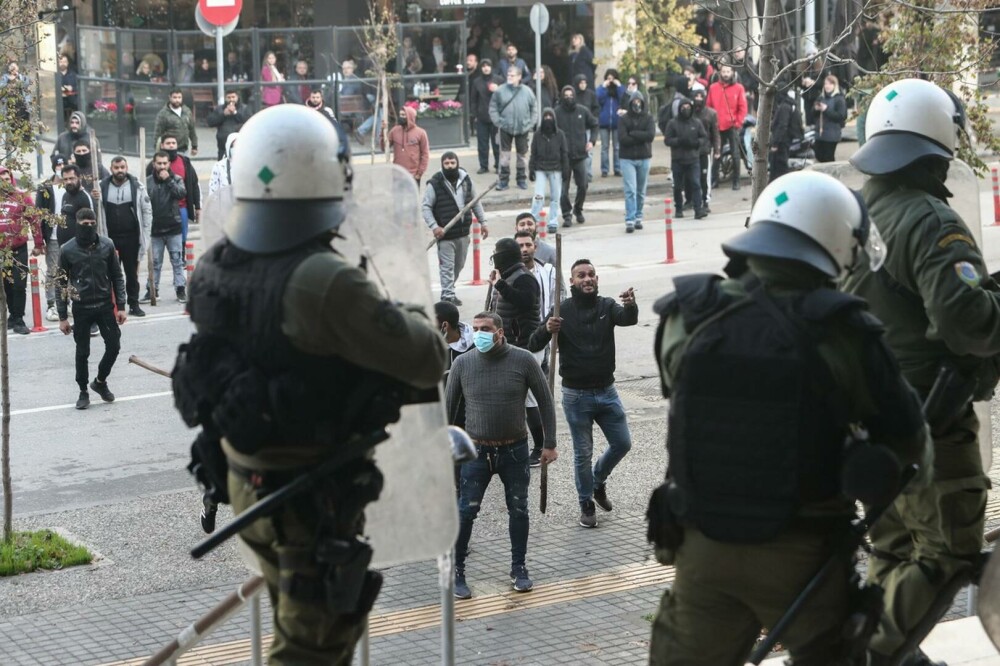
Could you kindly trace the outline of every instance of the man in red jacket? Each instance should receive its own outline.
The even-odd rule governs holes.
[[[4,167],[0,167],[0,247],[12,249],[14,264],[11,268],[10,278],[3,281],[9,313],[8,326],[17,334],[25,335],[30,332],[24,321],[26,298],[28,261],[27,244],[29,232],[26,208],[33,206],[33,200],[28,194],[18,189],[12,173]],[[33,237],[34,247],[32,254],[36,256],[43,251],[44,243],[38,223],[33,221],[30,225],[30,233]]]
[[[734,164],[732,186],[733,190],[739,190],[740,166],[742,159],[740,144],[740,131],[748,111],[744,87],[735,80],[733,67],[728,64],[722,64],[719,70],[720,80],[712,83],[708,90],[706,106],[716,111],[718,115],[718,128],[723,140],[728,141]],[[717,165],[712,178],[717,179]]]
[[[429,144],[427,135],[425,130],[417,126],[416,119],[417,114],[414,108],[403,106],[403,113],[399,114],[398,124],[388,132],[388,142],[393,155],[393,162],[401,166],[413,175],[419,187],[423,175],[429,165]],[[384,139],[384,134],[380,132],[380,146],[385,150]]]

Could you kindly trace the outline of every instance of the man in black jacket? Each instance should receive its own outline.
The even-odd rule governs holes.
[[[490,289],[486,309],[499,315],[502,319],[504,335],[512,345],[523,348],[527,347],[529,338],[538,326],[539,318],[540,287],[535,277],[525,269],[522,259],[520,245],[512,238],[503,238],[496,243],[492,261],[494,267],[489,276]]]
[[[120,155],[112,159],[111,167],[112,175],[101,181],[99,203],[103,205],[109,238],[114,242],[125,275],[127,300],[131,316],[142,317],[146,314],[139,306],[139,291],[138,268],[149,242],[152,213],[151,204],[144,184],[129,173],[126,159]]]
[[[126,301],[125,282],[113,243],[110,239],[98,236],[94,211],[87,208],[79,211],[76,216],[75,237],[62,246],[59,261],[60,269],[57,293],[57,305],[60,331],[66,336],[73,332],[76,348],[75,379],[81,391],[75,408],[86,409],[90,403],[88,390],[90,343],[90,328],[96,324],[105,343],[105,352],[99,364],[97,376],[89,385],[105,402],[113,402],[115,398],[106,381],[120,350],[120,326],[128,319],[124,308],[115,311],[115,303],[122,304]],[[68,322],[68,302],[73,301],[74,326]]]
[[[63,216],[66,225],[56,227],[55,235],[60,248],[76,236],[77,213],[84,208],[93,209],[94,203],[90,193],[84,190],[82,186],[79,167],[74,164],[68,164],[63,167],[61,175],[63,191],[57,210],[52,211]],[[43,223],[43,235],[47,240],[52,238],[52,227],[47,223]]]
[[[440,171],[431,178],[425,191],[422,206],[423,219],[437,241],[441,287],[441,300],[459,306],[463,304],[455,295],[455,282],[464,266],[469,246],[473,214],[479,219],[483,238],[488,237],[485,212],[480,202],[475,205],[447,231],[443,228],[468,204],[475,199],[476,194],[473,182],[465,170],[460,168],[458,156],[452,150],[442,154]]]
[[[529,179],[536,183],[531,212],[533,220],[537,220],[544,207],[544,199],[547,183],[550,202],[547,225],[549,233],[554,233],[558,230],[559,204],[562,193],[563,174],[570,170],[566,135],[557,127],[555,113],[552,108],[543,108],[541,126],[535,133],[531,143],[529,162]],[[539,175],[541,180],[535,180]]]
[[[635,91],[627,102],[627,111],[619,119],[618,131],[620,148],[620,159],[625,197],[625,218],[626,232],[630,233],[643,227],[645,197],[652,153],[652,143],[655,137],[655,123],[645,107],[645,99],[641,93]]]
[[[793,135],[793,124],[797,112],[792,92],[784,95],[778,93],[771,123],[769,154],[768,152],[769,182],[789,172],[789,150]]]
[[[177,136],[167,132],[161,140],[160,149],[169,157],[169,169],[182,179],[185,189],[185,195],[179,203],[179,210],[181,218],[181,241],[182,249],[187,240],[189,221],[196,220],[200,217],[201,205],[199,179],[195,169],[189,157],[179,152]],[[152,175],[155,167],[151,161],[146,170],[147,177]]]
[[[570,289],[571,297],[561,303],[560,317],[554,317],[554,310],[549,312],[545,325],[537,328],[527,345],[530,352],[545,349],[553,333],[559,332],[559,370],[562,381],[562,403],[574,446],[575,478],[581,508],[580,525],[589,528],[596,527],[595,502],[605,511],[611,511],[613,507],[607,496],[605,481],[631,448],[631,440],[624,410],[614,384],[615,356],[615,326],[635,326],[638,321],[638,309],[632,287],[620,294],[621,306],[611,298],[598,296],[598,278],[594,265],[587,259],[579,259],[571,267]],[[608,448],[592,468],[594,422],[600,427],[608,442]]]
[[[225,158],[225,148],[226,140],[230,134],[238,132],[246,121],[251,117],[252,111],[241,101],[237,92],[233,91],[228,91],[225,96],[225,103],[217,106],[208,116],[207,123],[211,127],[217,127],[216,135],[218,148],[218,160]]]
[[[168,252],[173,271],[173,282],[178,302],[186,303],[184,263],[180,203],[187,195],[185,184],[181,178],[171,171],[169,154],[161,150],[153,156],[153,174],[148,177],[146,185],[152,208],[152,246],[154,266],[154,274],[140,303],[148,303],[153,289],[158,291],[164,248]]]
[[[701,121],[693,115],[693,103],[685,98],[679,103],[678,114],[667,123],[664,141],[671,149],[671,167],[674,185],[674,218],[683,218],[683,202],[686,196],[688,201],[694,202],[696,220],[707,216],[703,206],[703,197],[700,182],[700,150],[703,141],[707,139],[707,134]]]
[[[589,183],[588,158],[593,147],[592,136],[598,127],[598,120],[588,109],[577,101],[575,89],[571,86],[563,86],[559,107],[555,111],[556,125],[565,134],[568,152],[569,169],[563,173],[561,204],[564,228],[572,226],[574,213],[578,224],[584,224],[583,208]],[[575,202],[571,203],[569,197],[569,183],[571,174],[576,186]]]
[[[703,209],[706,214],[711,212],[708,203],[710,196],[709,177],[713,169],[712,165],[714,160],[718,160],[721,155],[721,134],[718,127],[718,115],[716,111],[706,105],[706,90],[700,83],[691,90],[694,114],[702,123],[707,135],[701,144],[699,159],[700,163],[700,183],[702,191]]]
[[[595,90],[593,88],[594,75],[592,74],[589,78],[579,74],[573,77],[573,85],[578,105],[582,105],[594,116],[595,120],[599,120],[601,106],[597,99]],[[586,161],[586,171],[588,183],[592,178],[592,151],[588,149]]]
[[[494,91],[504,82],[501,78],[493,74],[491,59],[485,58],[479,63],[479,75],[470,81],[470,104],[469,111],[474,120],[477,143],[479,166],[478,174],[489,173],[489,165],[490,145],[493,151],[493,169],[497,172],[499,159],[498,128],[492,124],[489,113],[490,102]]]

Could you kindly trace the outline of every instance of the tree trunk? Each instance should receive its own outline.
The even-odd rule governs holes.
[[[7,324],[8,320],[7,300],[5,290],[0,289],[0,409],[2,409],[2,425],[0,425],[0,465],[2,467],[3,511],[3,542],[10,543],[13,539],[12,516],[13,499],[10,466],[10,396],[9,373],[8,336]],[[14,270],[19,270],[19,266],[14,265]]]
[[[384,150],[386,164],[390,163],[391,159],[388,137],[389,99],[389,88],[387,80],[387,74],[383,65],[382,73],[380,79],[380,86],[382,97],[382,120],[386,125],[386,129],[378,128],[382,134],[385,148]]]
[[[779,0],[766,0],[764,15],[762,19],[761,55],[759,63],[759,74],[761,80],[757,114],[756,145],[754,149],[754,168],[752,178],[752,204],[755,203],[768,181],[768,171],[767,166],[769,150],[770,128],[777,88],[775,78],[774,46],[778,30],[778,23],[782,10]]]

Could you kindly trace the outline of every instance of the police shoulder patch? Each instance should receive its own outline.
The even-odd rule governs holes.
[[[960,233],[953,233],[944,237],[938,242],[938,246],[943,249],[956,242],[963,242],[971,246],[975,247],[976,245],[973,239],[971,239],[968,235]]]
[[[954,266],[957,275],[960,280],[971,287],[979,287],[982,279],[977,270],[970,262],[956,262]]]

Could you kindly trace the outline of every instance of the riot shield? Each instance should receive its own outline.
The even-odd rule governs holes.
[[[982,250],[982,232],[979,185],[979,179],[969,165],[960,160],[954,160],[950,164],[946,186],[954,195],[948,202],[965,223],[973,237]],[[992,423],[989,402],[975,402],[974,407],[980,423],[979,438],[980,451],[984,472],[988,473],[992,463]],[[810,169],[833,176],[850,188],[860,190],[868,176],[855,169],[849,162],[816,163]]]
[[[373,566],[382,567],[434,558],[451,550],[457,535],[458,521],[451,453],[444,406],[439,402],[404,406],[400,420],[389,427],[390,439],[375,448],[376,461],[386,480],[381,498],[366,509],[366,530],[374,551]],[[351,262],[365,263],[370,278],[392,300],[423,306],[431,322],[434,317],[429,273],[425,249],[432,235],[422,221],[416,183],[410,174],[396,165],[388,164],[361,168],[354,176],[350,210],[333,246]]]
[[[385,479],[381,498],[366,509],[366,533],[374,549],[373,568],[435,558],[453,547],[458,528],[452,459],[444,406],[440,401],[403,406],[401,419],[389,427],[390,438],[376,447],[375,459]],[[434,315],[425,249],[432,235],[421,220],[417,186],[411,174],[396,165],[380,165],[364,168],[354,175],[347,217],[333,245],[349,262],[365,266],[370,279],[392,300],[423,307],[432,323]],[[225,188],[212,194],[203,204],[202,233],[206,248],[223,237],[222,225],[233,205],[233,188]],[[252,570],[259,565],[249,549],[239,549]]]
[[[201,231],[204,250],[212,246],[223,237],[222,225],[235,204],[234,191],[232,187],[224,187],[209,195],[202,203]]]
[[[1000,651],[1000,558],[993,554],[990,558],[980,578],[978,588],[977,611],[984,629],[996,648]]]

